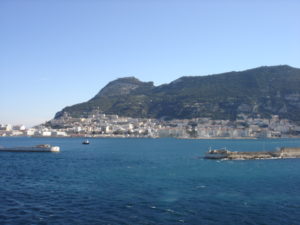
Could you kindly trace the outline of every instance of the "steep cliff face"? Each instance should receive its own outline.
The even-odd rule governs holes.
[[[295,68],[288,66],[274,66],[270,67],[261,67],[239,72],[230,72],[221,74],[205,76],[200,76],[182,77],[168,84],[155,87],[152,82],[142,82],[135,78],[131,77],[118,79],[111,82],[106,86],[93,98],[87,102],[69,107],[67,107],[55,115],[59,118],[63,112],[67,112],[73,116],[86,116],[92,109],[97,109],[104,113],[111,114],[117,114],[123,116],[140,117],[161,118],[170,119],[177,118],[181,119],[185,118],[208,117],[215,119],[229,119],[233,120],[242,114],[255,117],[259,116],[267,118],[275,114],[279,115],[283,118],[287,118],[296,121],[300,121],[300,69]]]

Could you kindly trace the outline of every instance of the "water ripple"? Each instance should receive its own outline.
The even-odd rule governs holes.
[[[227,224],[234,225],[263,225],[300,224],[300,190],[300,166],[299,161],[290,160],[227,162],[221,162],[193,159],[199,145],[207,149],[211,143],[204,140],[118,140],[96,139],[92,146],[84,149],[78,148],[79,139],[50,139],[62,147],[63,151],[59,154],[50,155],[34,154],[0,154],[0,224],[109,224],[113,225],[126,224],[135,224],[144,225],[148,224],[163,225],[190,224],[219,225]],[[241,147],[256,148],[257,140],[244,142],[240,142]],[[17,142],[23,143],[38,140],[34,139],[13,139]],[[226,145],[238,146],[238,142],[226,140]],[[220,140],[215,140],[221,147],[225,144]]]

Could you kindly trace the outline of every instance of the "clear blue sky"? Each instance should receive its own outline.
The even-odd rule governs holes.
[[[56,112],[67,106],[88,100],[110,81],[117,78],[127,76],[135,76],[143,81],[154,81],[155,85],[166,83],[185,75],[204,75],[235,70],[242,70],[265,65],[286,64],[300,68],[300,0],[294,0],[169,0],[65,0],[18,0],[0,0],[0,79],[1,83],[0,94],[0,123],[36,125],[52,118]]]

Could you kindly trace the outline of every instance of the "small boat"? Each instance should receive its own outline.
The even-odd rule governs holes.
[[[85,145],[89,144],[89,139],[88,141],[87,139],[83,141],[82,144],[86,144]]]
[[[34,146],[29,146],[11,147],[0,147],[0,153],[1,151],[6,152],[58,152],[60,151],[60,147],[58,146],[52,146],[48,144],[43,144]]]

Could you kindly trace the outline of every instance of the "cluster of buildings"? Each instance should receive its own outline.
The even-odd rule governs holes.
[[[300,136],[300,126],[286,119],[281,119],[276,114],[269,119],[261,118],[250,118],[246,115],[240,114],[237,120],[233,121],[227,120],[213,120],[209,118],[199,118],[167,121],[163,120],[139,118],[121,117],[117,115],[109,115],[103,114],[95,110],[84,118],[74,118],[65,113],[60,118],[51,120],[45,123],[32,128],[27,129],[23,126],[0,125],[0,136],[30,136],[53,137],[142,137],[159,138],[163,137],[186,138],[276,138],[283,137]]]
[[[9,124],[0,124],[0,136],[38,136],[45,137],[58,136],[62,135],[63,136],[68,136],[65,132],[55,131],[51,131],[48,129],[41,128],[40,126],[35,127],[31,128],[26,128],[26,126],[24,125],[17,125],[13,126]]]

